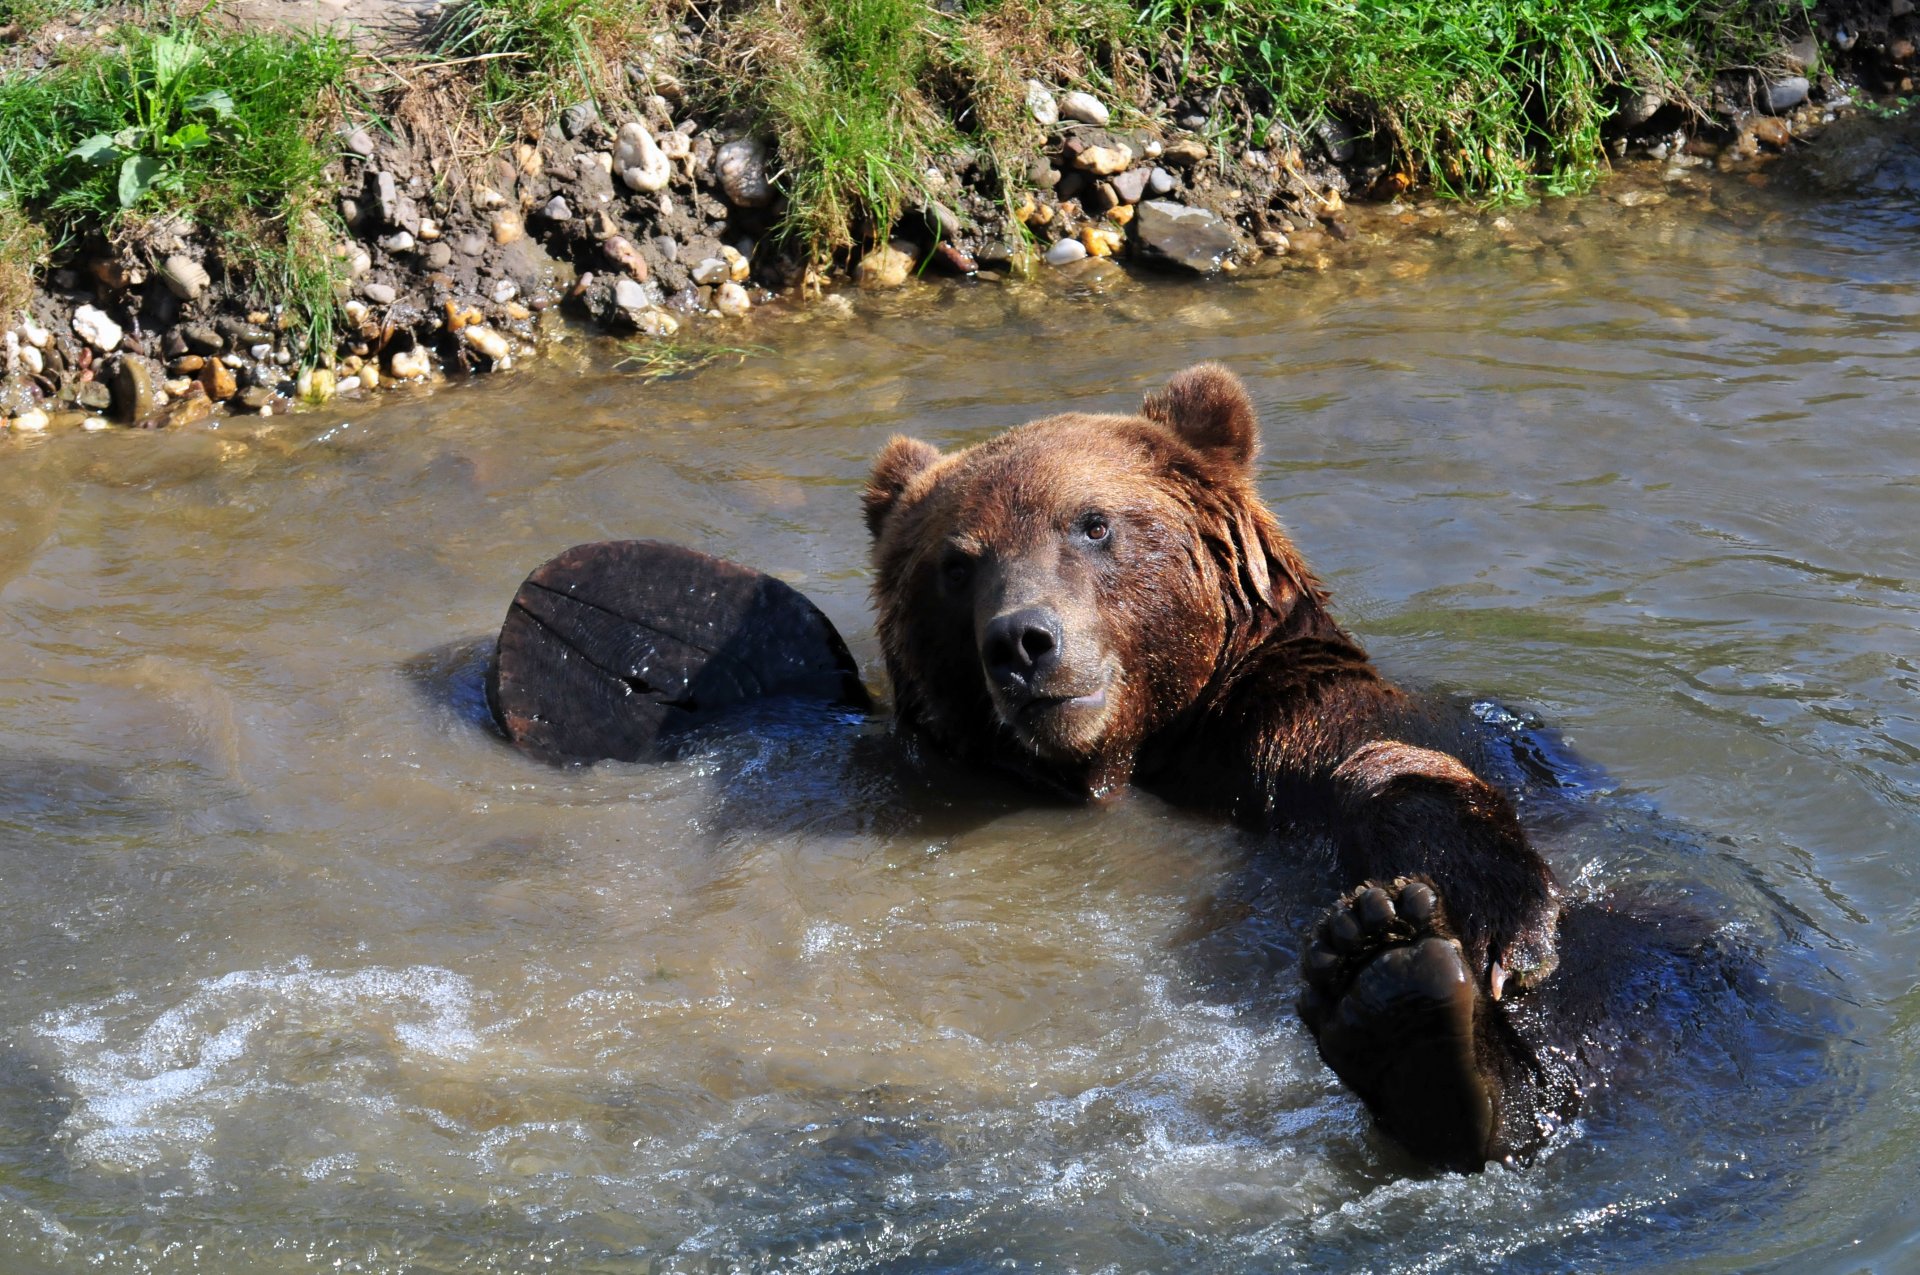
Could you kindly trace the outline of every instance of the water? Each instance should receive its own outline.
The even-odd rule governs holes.
[[[441,393],[181,435],[71,435],[0,443],[0,1243],[7,1272],[974,1270],[1908,1270],[1920,1265],[1912,1150],[1920,1134],[1920,740],[1914,396],[1920,373],[1919,216],[1897,202],[1821,205],[1727,185],[1632,208],[1602,199],[1514,215],[1510,232],[1443,214],[1363,249],[1369,266],[1206,288],[1055,274],[1035,285],[863,302],[853,319],[770,324],[745,362],[648,385],[584,341],[540,370]],[[476,651],[527,570],[572,542],[667,537],[777,572],[820,603],[878,683],[858,494],[867,459],[896,430],[958,445],[1062,405],[1120,409],[1194,359],[1223,358],[1247,378],[1264,416],[1263,490],[1334,588],[1340,613],[1396,676],[1538,713],[1604,774],[1532,821],[1563,878],[1585,892],[1683,896],[1760,962],[1761,986],[1652,989],[1645,1062],[1530,1168],[1467,1177],[1419,1173],[1371,1130],[1290,1015],[1296,940],[1325,888],[1216,823],[1138,797],[1098,812],[1055,806],[970,776],[896,766],[883,725],[785,710],[674,765],[553,771],[514,756],[477,725]]]

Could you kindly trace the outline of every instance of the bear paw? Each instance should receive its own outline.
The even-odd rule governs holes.
[[[1485,997],[1434,887],[1417,878],[1399,878],[1388,884],[1369,884],[1345,896],[1319,925],[1302,958],[1306,985],[1299,1004],[1300,1015],[1316,1036],[1323,1060],[1365,1101],[1382,1127],[1416,1155],[1447,1168],[1476,1169],[1489,1160],[1500,1125],[1500,1070],[1483,1043],[1486,1017],[1498,1012]]]

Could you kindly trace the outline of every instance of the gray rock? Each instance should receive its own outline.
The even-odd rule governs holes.
[[[730,142],[718,148],[714,160],[715,170],[730,202],[739,207],[761,207],[770,202],[772,193],[766,169],[766,149],[758,140],[749,137]]]
[[[390,253],[398,254],[411,252],[415,247],[415,237],[409,232],[402,230],[391,235],[383,237],[377,241],[380,247]]]
[[[592,102],[583,102],[568,107],[561,113],[560,122],[565,136],[570,139],[576,139],[599,123],[600,119],[597,109]]]
[[[714,285],[729,280],[731,272],[730,267],[726,261],[718,257],[704,259],[695,265],[690,273],[695,283],[705,286]]]
[[[473,233],[461,237],[457,242],[456,246],[461,255],[469,257],[480,257],[485,254],[488,244],[487,238],[477,233]]]
[[[1628,93],[1616,111],[1615,120],[1619,126],[1630,129],[1639,127],[1653,118],[1666,103],[1662,94],[1650,91],[1636,93]]]
[[[1109,185],[1119,201],[1126,204],[1136,204],[1142,199],[1151,179],[1151,172],[1146,169],[1134,169],[1112,176]]]
[[[1168,269],[1203,274],[1218,273],[1234,251],[1235,243],[1230,226],[1214,212],[1162,200],[1150,200],[1139,204],[1131,224],[1142,263]]]
[[[178,330],[188,350],[201,355],[218,354],[226,348],[226,339],[210,325],[201,323],[186,324]]]
[[[1174,174],[1163,168],[1156,167],[1150,172],[1148,180],[1148,189],[1156,196],[1164,196],[1172,192],[1178,183]]]
[[[391,305],[396,300],[397,294],[396,289],[390,285],[379,283],[367,283],[362,285],[362,293],[368,300],[380,305]]]
[[[614,297],[616,306],[623,311],[638,311],[647,308],[648,304],[647,292],[639,282],[627,277],[621,277],[616,282],[614,288]]]
[[[1059,104],[1060,115],[1064,118],[1097,127],[1105,127],[1110,120],[1110,112],[1106,106],[1090,94],[1078,91],[1068,93],[1061,98]]]
[[[107,385],[97,380],[80,382],[75,391],[75,402],[81,408],[95,412],[104,412],[110,408],[112,401],[112,393]]]
[[[562,196],[556,195],[544,205],[542,211],[544,216],[551,221],[562,222],[572,220],[573,214],[567,200]]]
[[[1345,122],[1336,118],[1320,117],[1313,122],[1312,130],[1331,160],[1336,163],[1346,163],[1353,159],[1356,149],[1355,133]]]
[[[1087,248],[1077,239],[1070,238],[1061,240],[1053,245],[1044,256],[1044,260],[1050,265],[1059,266],[1083,260],[1087,257]]]
[[[238,396],[238,403],[246,409],[257,412],[273,403],[275,396],[274,391],[266,386],[254,385],[242,390]]]
[[[1810,82],[1806,76],[1790,76],[1769,83],[1766,88],[1767,95],[1766,108],[1773,113],[1782,113],[1800,105],[1808,99],[1810,91]]]
[[[378,171],[372,174],[369,185],[369,200],[376,215],[387,225],[398,225],[401,212],[399,193],[394,175],[388,171]]]
[[[960,217],[950,209],[939,202],[929,201],[925,207],[926,214],[939,228],[942,235],[949,240],[958,239],[963,229]]]
[[[347,151],[363,159],[371,157],[375,149],[375,144],[372,138],[364,129],[355,128],[345,136],[344,145]]]
[[[431,270],[446,270],[452,263],[453,249],[443,241],[436,241],[428,246],[423,255],[424,264]]]

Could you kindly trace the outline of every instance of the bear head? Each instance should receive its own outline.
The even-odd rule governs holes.
[[[873,540],[877,625],[899,716],[963,759],[999,766],[1080,795],[1103,795],[1128,782],[1143,745],[1197,710],[1242,657],[1275,635],[1331,631],[1323,590],[1252,485],[1259,426],[1244,387],[1227,369],[1209,364],[1188,369],[1146,400],[1139,415],[1062,414],[1038,420],[949,455],[918,439],[894,437],[877,457],[863,501]]]

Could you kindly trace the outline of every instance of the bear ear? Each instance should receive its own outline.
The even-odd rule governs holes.
[[[872,535],[878,538],[881,528],[906,486],[941,457],[939,450],[924,441],[904,436],[894,436],[876,458],[863,498],[865,519]]]
[[[1217,456],[1239,469],[1249,468],[1258,447],[1258,426],[1253,404],[1239,378],[1218,363],[1202,363],[1176,374],[1163,390],[1145,397],[1143,415],[1169,428],[1196,449],[1210,456]]]

